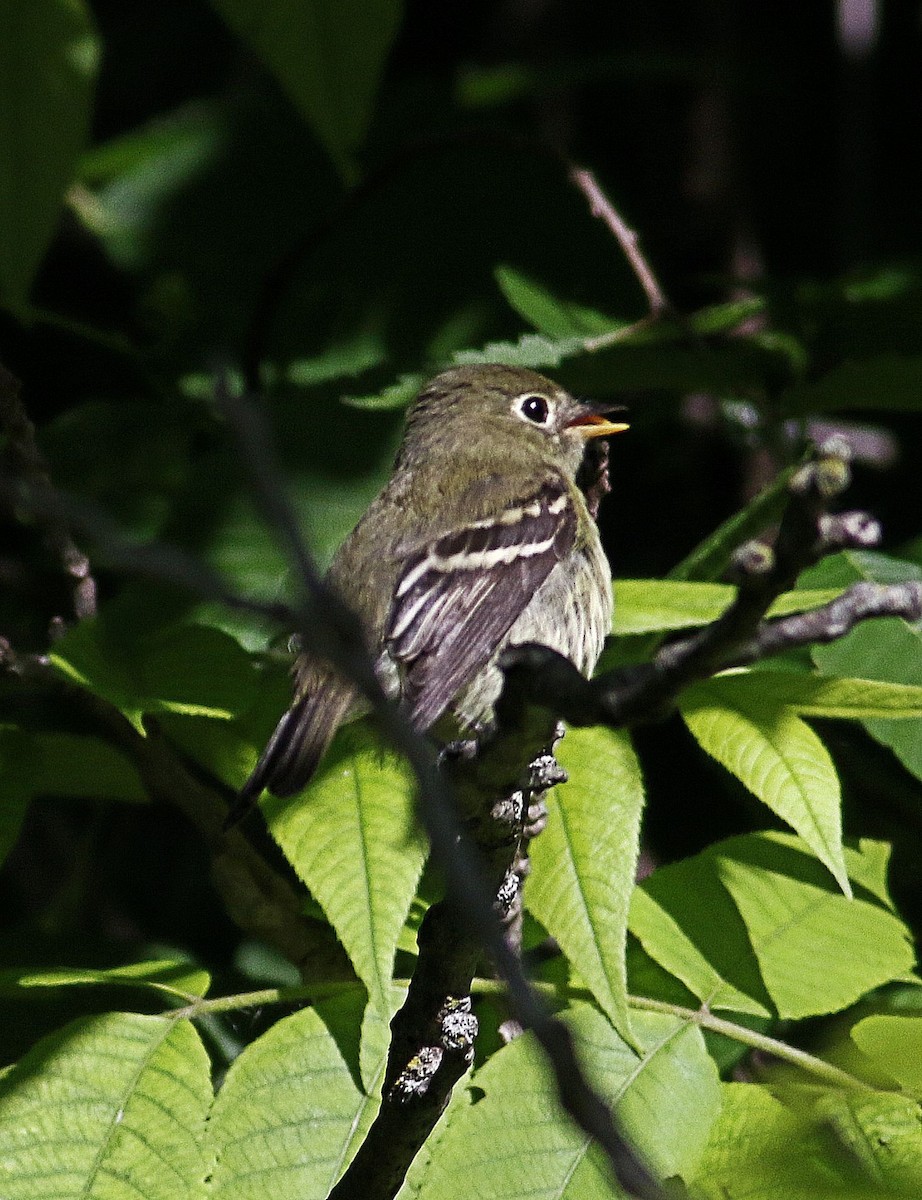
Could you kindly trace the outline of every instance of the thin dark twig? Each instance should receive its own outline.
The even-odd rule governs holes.
[[[50,493],[52,487],[47,463],[37,444],[35,428],[22,403],[20,384],[0,362],[0,427],[7,435],[5,453],[11,476],[20,480],[33,491]],[[95,614],[97,606],[96,584],[87,556],[75,543],[67,523],[58,512],[48,511],[44,518],[44,531],[47,544],[72,582],[74,616],[80,620]]]
[[[337,596],[323,583],[298,530],[298,521],[279,481],[283,478],[265,418],[248,398],[234,397],[223,387],[222,400],[246,458],[254,491],[272,528],[287,542],[300,569],[300,582],[311,603],[311,642],[319,635],[327,658],[353,682],[373,706],[373,715],[387,740],[405,756],[418,781],[420,815],[430,839],[434,859],[445,874],[447,890],[462,921],[491,958],[508,987],[511,1009],[523,1027],[531,1029],[548,1056],[565,1109],[582,1128],[602,1146],[618,1179],[636,1196],[654,1200],[663,1194],[627,1140],[618,1132],[606,1104],[590,1086],[576,1060],[570,1035],[529,985],[519,961],[508,946],[493,906],[481,858],[458,819],[457,799],[429,741],[415,731],[398,707],[385,696],[365,647],[357,621]],[[334,1192],[338,1197],[370,1195],[363,1169],[368,1151],[348,1169]],[[385,1176],[378,1158],[379,1179]]]
[[[671,306],[652,268],[640,248],[638,235],[624,220],[601,187],[592,171],[571,163],[568,167],[568,177],[587,199],[592,215],[602,220],[617,240],[626,258],[646,295],[651,315],[655,318],[671,311]]]

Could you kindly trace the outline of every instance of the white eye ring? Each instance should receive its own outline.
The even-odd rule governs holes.
[[[537,393],[527,393],[516,398],[512,410],[522,419],[534,424],[545,426],[549,424],[552,414],[552,403],[547,396]]]

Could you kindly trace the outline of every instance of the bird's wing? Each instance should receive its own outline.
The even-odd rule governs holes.
[[[474,521],[442,535],[410,556],[399,576],[384,638],[391,656],[404,666],[404,701],[411,720],[420,730],[430,728],[457,694],[491,658],[502,639],[557,563],[569,553],[575,541],[577,517],[569,490],[561,477],[550,477],[530,495],[489,518]]]

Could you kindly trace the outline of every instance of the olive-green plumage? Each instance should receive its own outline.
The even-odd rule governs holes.
[[[608,407],[578,402],[551,381],[532,371],[495,364],[449,369],[426,385],[409,411],[404,437],[390,480],[335,556],[327,578],[358,616],[377,659],[377,673],[391,695],[399,697],[414,725],[425,731],[447,713],[458,732],[474,731],[488,722],[501,685],[496,659],[507,646],[532,641],[546,644],[570,658],[586,674],[592,670],[610,626],[612,611],[610,575],[594,521],[575,479],[589,439],[624,429],[600,417]],[[353,688],[324,664],[302,654],[295,667],[295,702],[280,722],[233,812],[237,817],[265,786],[278,795],[290,795],[306,785],[337,728],[357,702]]]

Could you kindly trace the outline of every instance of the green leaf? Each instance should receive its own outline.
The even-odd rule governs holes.
[[[386,58],[402,17],[402,0],[268,0],[211,0],[218,11],[237,34],[249,43],[273,74],[347,181],[355,176],[355,156],[364,141],[374,110],[374,103]]]
[[[237,1200],[263,1200],[267,1197],[296,1197],[300,1200],[323,1200],[353,1156],[378,1107],[377,1094],[366,1094],[360,1087],[328,1025],[322,1020],[323,1005],[282,1018],[235,1060],[218,1095],[207,1130],[206,1155],[213,1164],[209,1197]],[[382,1058],[377,1074],[379,1086],[384,1064]]]
[[[609,331],[624,324],[593,310],[569,301],[560,300],[544,287],[523,273],[509,266],[498,266],[495,271],[497,281],[504,296],[512,308],[541,333],[553,338],[585,337]]]
[[[593,995],[624,1037],[631,1038],[626,996],[625,950],[628,907],[635,876],[644,793],[639,764],[626,734],[599,728],[569,730],[557,753],[570,779],[550,797],[548,826],[531,845],[532,870],[525,884],[524,904],[556,940]]]
[[[722,1009],[760,1016],[770,1016],[770,1008],[722,977],[719,971],[666,908],[659,904],[645,887],[638,887],[633,891],[629,916],[629,931],[639,940],[647,954],[679,980],[703,1003],[712,1010]]]
[[[375,1007],[380,1013],[390,1013],[393,960],[397,941],[412,900],[425,857],[425,844],[415,821],[413,777],[404,763],[382,747],[366,723],[354,722],[340,730],[319,771],[306,790],[290,800],[270,799],[264,809],[274,837],[333,925]]]
[[[599,1147],[564,1115],[547,1062],[529,1033],[496,1052],[472,1078],[471,1085],[481,1097],[471,1106],[456,1105],[421,1183],[418,1200],[444,1200],[461,1195],[488,1196],[493,1200],[513,1200],[526,1194],[557,1200],[605,1200],[624,1195],[611,1178],[607,1162]],[[599,1011],[586,1005],[575,1005],[566,1018],[584,1069],[607,1102],[613,1105],[621,1128],[658,1175],[669,1176],[690,1171],[701,1153],[720,1104],[716,1070],[697,1029],[671,1018],[649,1013],[635,1013],[635,1032],[642,1048],[639,1055],[620,1039]]]
[[[0,6],[0,302],[16,310],[25,305],[32,281],[56,228],[62,201],[89,132],[93,91],[100,50],[90,14],[82,0],[30,0],[27,4],[6,3]]]
[[[799,672],[755,670],[722,674],[687,690],[685,697],[697,703],[699,699],[714,705],[774,708],[788,708],[803,716],[849,719],[874,718],[903,719],[922,718],[922,687],[863,679],[818,677]]]
[[[863,1053],[873,1060],[876,1065],[918,1097],[922,1096],[922,1016],[874,1015],[857,1022],[850,1031],[851,1038]]]
[[[152,960],[108,969],[76,968],[67,967],[40,971],[21,969],[0,972],[0,988],[57,988],[87,985],[113,985],[140,986],[188,1002],[206,994],[211,982],[209,974],[186,961],[176,960]]]
[[[851,901],[834,889],[816,862],[806,855],[792,836],[775,832],[726,840],[705,852],[713,858],[721,884],[728,890],[743,920],[766,988],[780,1016],[795,1019],[843,1009],[870,990],[903,976],[915,963],[908,930],[879,900],[863,880],[881,886],[882,860],[875,843],[863,843],[858,851],[845,850],[846,865],[861,890]]]
[[[701,336],[710,336],[734,330],[742,323],[765,312],[766,304],[765,298],[752,296],[702,308],[689,317],[689,328],[695,333]]]
[[[771,999],[764,985],[744,921],[719,877],[712,852],[707,852],[655,870],[636,890],[630,913],[630,929],[641,941],[646,953],[698,995],[718,1007],[756,1015],[772,1010]],[[656,907],[637,897],[637,892],[645,894]],[[674,929],[680,930],[681,939],[675,936]]]
[[[783,395],[782,402],[788,411],[799,413],[829,412],[844,409],[860,409],[918,411],[922,406],[922,357],[902,354],[884,354],[855,361],[847,361],[838,365],[816,382],[799,384]]]
[[[811,654],[819,669],[827,676],[856,676],[896,684],[922,686],[922,628],[898,618],[861,623],[845,637],[827,645],[811,647]],[[823,563],[811,572],[811,578],[828,579],[847,584],[864,580],[882,583],[898,583],[922,578],[922,571],[917,565],[878,554],[847,552]],[[876,740],[889,747],[908,770],[922,780],[922,721],[867,720],[865,727]]]
[[[771,1005],[784,1017],[797,1018],[838,1011],[875,987],[902,977],[911,967],[914,959],[906,928],[889,910],[886,889],[887,846],[864,840],[857,849],[845,849],[845,862],[859,895],[850,901],[837,890],[819,863],[790,835],[772,832],[728,839],[687,860],[657,869],[640,887],[685,935],[678,940],[643,900],[631,909],[631,922],[647,953],[707,1002],[757,1016]],[[710,966],[717,978],[707,978],[701,959]],[[750,999],[741,1004],[737,993]]]
[[[0,1194],[7,1200],[35,1200],[38,1196],[99,1197],[143,1196],[147,1200],[195,1200],[203,1196],[204,1163],[200,1145],[212,1096],[209,1057],[190,1023],[137,1014],[115,1013],[81,1018],[39,1042],[0,1081]]]
[[[862,1187],[880,1188],[887,1197],[898,1196],[913,1200],[922,1193],[922,1107],[911,1097],[868,1091],[843,1092],[832,1091],[817,1097],[812,1113],[820,1127],[830,1132],[835,1145],[845,1149],[851,1169],[842,1173],[860,1181]]]
[[[516,342],[499,342],[489,343],[481,349],[460,351],[453,356],[453,362],[458,365],[471,365],[497,363],[534,369],[545,369],[558,367],[564,359],[585,353],[585,340],[581,337],[568,336],[553,338],[531,333],[522,335]]]
[[[714,695],[703,685],[680,700],[680,713],[699,744],[785,821],[796,830],[833,875],[846,895],[850,895],[841,842],[841,796],[838,777],[828,751],[813,730],[793,712],[764,705],[759,695]]]
[[[405,374],[400,376],[397,382],[378,393],[359,396],[345,395],[341,402],[351,407],[375,410],[403,409],[410,404],[426,381],[425,375],[417,374]]]
[[[614,633],[621,635],[640,634],[701,626],[717,619],[728,607],[736,595],[736,588],[727,584],[668,579],[664,580],[618,579],[615,584],[616,607],[614,621]],[[776,600],[769,611],[770,616],[781,616],[817,608],[835,599],[842,589],[802,589],[785,593]]]
[[[285,363],[284,376],[287,381],[299,387],[312,388],[322,384],[356,376],[384,362],[387,355],[387,348],[379,332],[360,331],[347,340],[330,345],[320,354],[308,359],[296,359]]]
[[[723,1108],[690,1189],[696,1200],[883,1200],[901,1195],[906,1200],[918,1194],[918,1184],[906,1192],[897,1184],[896,1172],[888,1169],[889,1139],[879,1127],[873,1140],[868,1136],[863,1149],[864,1158],[874,1163],[868,1170],[847,1151],[858,1149],[845,1140],[845,1120],[831,1121],[833,1108],[861,1110],[861,1106],[884,1108],[901,1099],[877,1094],[824,1092],[813,1113],[803,1105],[789,1107],[762,1085],[733,1083],[723,1085]],[[872,1135],[871,1121],[865,1121],[862,1136]],[[824,1101],[828,1105],[827,1120],[819,1110]],[[918,1133],[916,1129],[916,1154],[918,1158]]]

